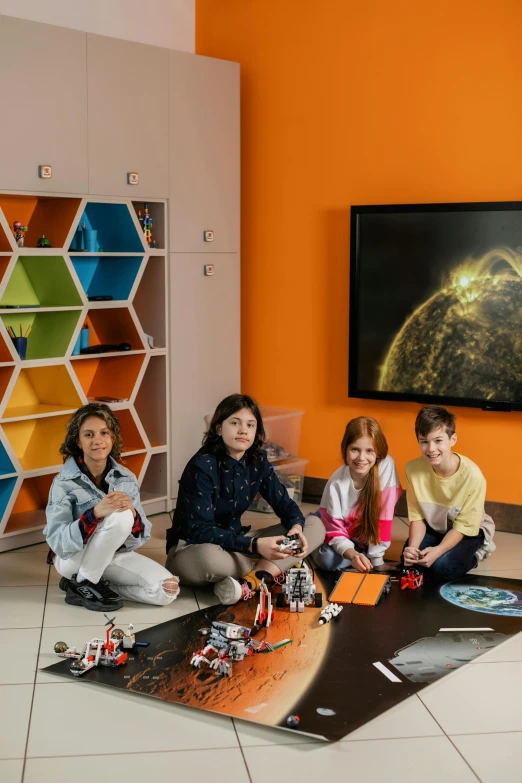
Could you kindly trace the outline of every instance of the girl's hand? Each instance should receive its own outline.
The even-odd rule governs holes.
[[[364,573],[368,572],[372,570],[372,565],[370,560],[362,553],[352,550],[353,554],[352,555],[348,554],[348,558],[349,558],[353,567],[355,567],[359,571]],[[346,558],[347,554],[345,551],[344,555]]]
[[[299,535],[300,546],[303,551],[297,555],[300,559],[304,559],[308,552],[308,544],[301,525],[296,524],[288,531],[287,536],[295,535],[295,534]],[[291,551],[291,554],[295,557],[296,555],[294,551],[288,550],[284,551]]]
[[[108,516],[115,511],[131,510],[135,519],[136,515],[136,512],[129,496],[122,492],[115,491],[110,493],[97,504],[94,508],[94,513],[97,518],[103,518]]]
[[[258,555],[265,559],[272,561],[286,558],[294,553],[289,550],[280,551],[278,545],[284,540],[285,536],[275,536],[271,537],[257,537],[257,549]]]

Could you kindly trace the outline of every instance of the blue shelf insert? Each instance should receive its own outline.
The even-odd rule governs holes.
[[[101,255],[93,256],[71,255],[71,260],[80,280],[82,286],[87,296],[97,296],[110,295],[115,300],[127,300],[144,257],[118,257]]]
[[[70,247],[70,252],[81,251],[97,252],[102,247],[104,252],[127,252],[131,253],[144,252],[143,243],[134,223],[128,208],[126,204],[88,202],[78,225]],[[91,248],[87,246],[88,237],[86,232],[97,231],[95,247]],[[83,231],[84,225],[87,231]]]
[[[16,470],[11,461],[9,457],[3,444],[0,441],[0,476],[7,474],[15,473]]]
[[[8,504],[15,486],[17,480],[16,477],[5,479],[0,479],[0,518],[3,517],[6,508]]]

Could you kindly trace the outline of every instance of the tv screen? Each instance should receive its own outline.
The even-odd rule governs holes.
[[[522,202],[354,206],[351,210],[351,235],[349,393],[351,397],[472,406],[487,409],[522,409]]]

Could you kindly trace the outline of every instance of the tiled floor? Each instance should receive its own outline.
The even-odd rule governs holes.
[[[55,661],[52,648],[58,638],[78,646],[100,631],[93,613],[64,604],[56,573],[46,566],[44,544],[0,555],[0,782],[5,783],[82,783],[123,781],[130,783],[171,779],[177,783],[265,783],[317,781],[321,777],[394,783],[472,783],[520,783],[522,779],[522,635],[426,689],[335,744],[324,744],[284,732],[102,688],[95,688],[81,681],[68,683],[37,670]],[[117,618],[122,624],[131,619],[138,630],[215,602],[211,591],[183,589],[181,597],[169,607],[157,608],[128,602]],[[479,568],[480,572],[522,579],[522,536],[497,534],[497,552]],[[142,551],[161,562],[164,556],[164,532],[169,523],[167,514],[153,518],[154,536]],[[390,557],[397,558],[408,528],[396,518]],[[274,522],[270,516],[248,513],[248,523],[258,527]]]

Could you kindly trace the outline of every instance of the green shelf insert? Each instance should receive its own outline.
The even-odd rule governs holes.
[[[0,303],[0,307],[16,305],[22,305],[48,307],[73,306],[82,306],[81,297],[70,274],[64,258],[60,256],[20,256],[12,272]]]
[[[27,343],[26,360],[41,359],[63,357],[66,353],[75,328],[82,314],[81,310],[76,311],[65,311],[21,313],[13,310],[13,314],[5,314],[1,316],[6,327],[11,325],[16,335],[20,335],[20,324],[24,336],[30,326],[32,327]]]

